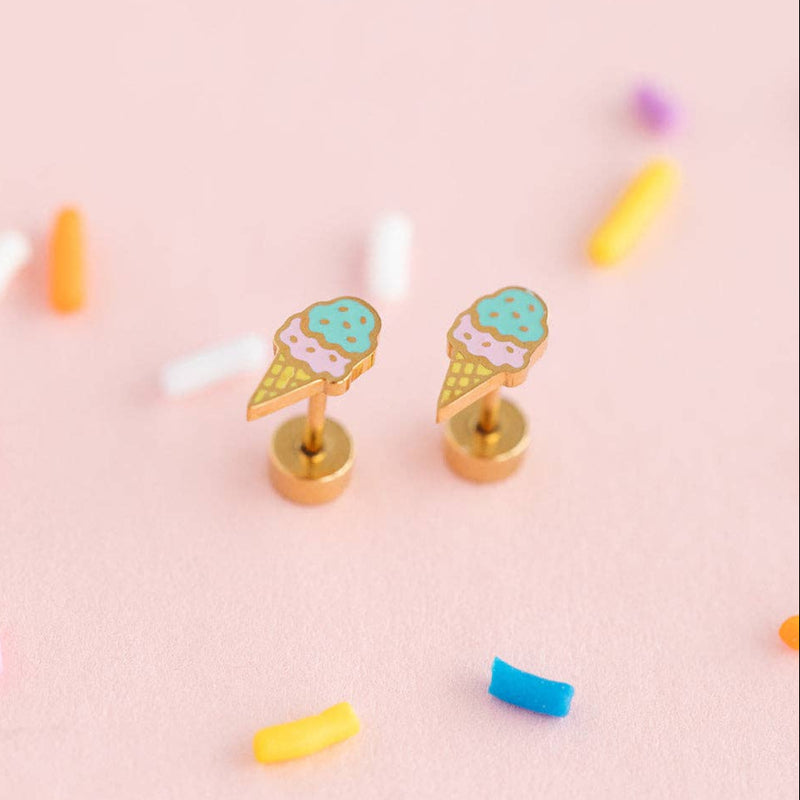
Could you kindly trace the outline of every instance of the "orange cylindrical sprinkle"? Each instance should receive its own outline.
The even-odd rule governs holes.
[[[799,631],[800,623],[800,618],[796,615],[785,620],[779,630],[779,634],[782,640],[791,648],[797,650],[800,646],[800,635]]]
[[[70,312],[78,310],[83,306],[85,297],[85,281],[84,248],[81,216],[77,209],[65,208],[60,211],[55,220],[51,243],[50,284],[50,298],[53,308],[62,312]]]

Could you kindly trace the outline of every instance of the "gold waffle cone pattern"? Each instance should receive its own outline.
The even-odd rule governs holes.
[[[283,352],[279,352],[275,357],[269,369],[251,398],[250,405],[255,406],[269,401],[279,396],[293,392],[318,379],[305,370],[301,364],[286,356]]]
[[[456,400],[463,395],[489,380],[497,374],[478,361],[468,360],[461,352],[456,352],[451,360],[448,372],[443,384],[438,403],[438,408],[443,408]]]

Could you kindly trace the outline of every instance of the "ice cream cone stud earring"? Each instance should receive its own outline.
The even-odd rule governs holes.
[[[525,381],[530,366],[544,353],[548,333],[546,304],[534,293],[521,287],[507,287],[477,300],[472,306],[457,316],[447,335],[448,356],[452,360],[438,400],[437,422],[447,421],[444,434],[445,456],[450,467],[462,477],[481,482],[501,480],[513,473],[520,464],[528,445],[527,423],[523,414],[515,405],[500,397],[501,386],[516,387]]]
[[[247,419],[254,420],[304,399],[309,401],[307,415],[290,419],[277,429],[272,440],[269,455],[270,477],[275,488],[288,499],[303,504],[323,503],[335,499],[348,484],[353,463],[353,444],[350,436],[342,425],[325,417],[326,397],[344,394],[355,380],[373,365],[381,323],[378,313],[366,302],[352,297],[341,297],[326,303],[317,303],[290,317],[277,332],[274,339],[274,359],[248,404]]]

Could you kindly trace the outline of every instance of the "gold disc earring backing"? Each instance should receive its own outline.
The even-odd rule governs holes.
[[[521,464],[529,443],[527,425],[524,415],[516,405],[505,399],[500,401],[494,428],[487,433],[480,426],[481,408],[478,402],[457,414],[444,424],[444,445],[446,461],[452,470],[463,478],[478,482],[491,482],[501,480],[511,475]]]
[[[520,465],[529,443],[528,428],[524,415],[517,406],[500,397],[501,386],[516,387],[525,381],[530,367],[544,352],[548,333],[546,304],[535,293],[520,287],[508,287],[481,298],[457,316],[446,336],[450,363],[437,403],[437,422],[446,422],[444,433],[444,450],[447,463],[455,473],[469,480],[484,482],[501,480],[512,474]]]
[[[307,423],[306,417],[295,417],[279,426],[272,439],[269,455],[269,468],[271,481],[278,492],[288,499],[301,504],[316,504],[328,502],[339,496],[348,485],[354,460],[354,449],[351,436],[341,424],[329,418],[325,422],[321,448],[315,453],[308,453],[303,444]]]

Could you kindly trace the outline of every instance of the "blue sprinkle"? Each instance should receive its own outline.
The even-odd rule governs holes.
[[[568,684],[545,679],[517,669],[496,657],[493,662],[491,683],[488,690],[490,694],[508,703],[542,714],[559,717],[564,717],[569,713],[571,701],[574,694],[574,687]]]

